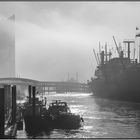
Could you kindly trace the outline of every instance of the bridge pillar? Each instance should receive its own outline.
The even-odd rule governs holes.
[[[29,103],[31,103],[31,98],[32,86],[30,85],[29,84],[28,89],[29,99]]]
[[[45,94],[46,89],[44,85],[44,90],[43,94],[45,95]]]
[[[35,116],[35,97],[36,87],[34,85],[32,88],[32,104],[33,116]]]
[[[16,121],[16,106],[17,108],[16,103],[16,85],[13,85],[12,88],[12,123],[15,123]]]
[[[50,92],[50,87],[48,87],[48,95]]]
[[[4,99],[5,101],[4,96],[4,87],[0,87],[0,138],[4,138],[5,132],[4,126],[5,124],[5,117],[4,104]]]
[[[43,84],[42,89],[42,95],[46,94],[45,93],[45,86]]]

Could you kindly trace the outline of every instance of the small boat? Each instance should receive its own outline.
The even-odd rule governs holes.
[[[61,100],[54,100],[53,102],[49,104],[48,112],[51,120],[52,127],[55,128],[70,129],[76,129],[82,126],[82,125],[84,121],[82,117],[79,116],[81,115],[77,115],[73,113],[71,113],[70,109],[67,104],[66,102],[62,102]]]

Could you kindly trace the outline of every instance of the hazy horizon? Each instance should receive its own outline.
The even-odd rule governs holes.
[[[20,77],[27,78],[44,81],[63,81],[67,80],[69,72],[70,77],[76,77],[76,73],[78,72],[79,82],[85,82],[91,78],[91,76],[94,76],[94,71],[97,65],[94,56],[93,52],[93,48],[98,52],[99,40],[103,46],[107,41],[110,47],[115,47],[112,37],[114,35],[116,38],[117,42],[121,42],[124,39],[134,38],[136,32],[135,30],[137,25],[140,25],[140,20],[139,16],[140,10],[140,2],[81,2],[75,2],[0,2],[0,18],[6,18],[14,14],[15,16],[15,28],[16,38],[15,42],[16,52],[16,75],[20,75]]]

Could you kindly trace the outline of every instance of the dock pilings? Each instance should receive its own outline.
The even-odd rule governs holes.
[[[4,85],[0,85],[0,139],[3,138],[10,137],[14,137],[13,135],[16,135],[17,127],[15,127],[17,124],[17,113],[18,115],[17,105],[16,100],[17,102],[17,86],[15,85],[10,85],[2,84]],[[28,88],[29,97],[29,101],[32,105],[33,110],[33,114],[35,117],[35,99],[36,91],[36,87],[34,86],[29,85]],[[12,126],[13,129],[9,131],[11,132],[10,133],[9,132],[7,136],[7,132],[6,131],[9,126],[8,125]],[[9,122],[7,118],[11,118],[10,121],[10,123],[6,123]],[[10,136],[9,134],[10,134],[12,134]]]
[[[35,100],[36,88],[34,85],[32,88],[32,98],[33,96],[32,103],[33,115],[34,117],[35,115]]]
[[[35,107],[36,93],[36,87],[34,86],[29,85],[28,88],[29,102],[31,105],[32,103],[32,108],[33,116],[35,116]]]
[[[11,108],[11,124],[13,124],[13,126],[16,122],[16,107],[17,109],[16,102],[16,85],[11,86],[9,85],[1,85],[0,88],[0,138],[5,138],[5,123],[6,119],[5,118],[7,110],[7,107],[9,107],[9,111]],[[12,103],[10,107],[9,103],[11,99],[11,103]],[[10,99],[9,100],[9,95],[12,98]],[[10,92],[12,91],[12,93]],[[12,96],[10,95],[12,94]],[[12,90],[11,89],[12,87]]]
[[[5,102],[4,93],[4,87],[0,87],[0,138],[4,138],[5,136],[5,127],[4,129],[5,125],[5,112],[4,103],[5,105],[4,100]]]
[[[13,85],[12,88],[12,124],[16,123],[16,112],[17,108],[16,99],[16,93],[17,95],[16,89],[16,85]]]
[[[29,103],[31,103],[32,93],[32,86],[30,85],[29,84],[28,89],[29,99]]]

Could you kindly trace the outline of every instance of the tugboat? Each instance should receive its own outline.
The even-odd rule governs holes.
[[[32,100],[30,104],[28,101],[24,104],[23,112],[22,110],[22,112],[25,124],[25,128],[27,132],[33,132],[35,129],[35,131],[38,130],[36,131],[45,130],[49,130],[50,126],[50,120],[48,115],[47,110],[44,104],[40,101],[38,100],[40,99],[36,98],[35,103],[35,115],[33,112],[32,102]]]
[[[51,119],[51,123],[53,128],[70,129],[77,129],[82,126],[82,122],[84,122],[83,118],[78,115],[71,113],[70,109],[67,104],[66,102],[62,102],[61,100],[54,100],[53,102],[49,104],[48,112]]]
[[[25,124],[25,128],[28,133],[44,130],[47,131],[57,128],[58,129],[77,129],[82,126],[83,122],[84,122],[83,118],[78,115],[71,113],[70,109],[68,106],[66,102],[62,102],[61,100],[56,100],[49,104],[48,110],[47,108],[46,110],[46,105],[42,104],[44,103],[38,100],[40,99],[36,98],[35,99],[35,115],[33,112],[32,100],[30,104],[28,101],[24,104],[23,112],[22,110],[22,112]]]

